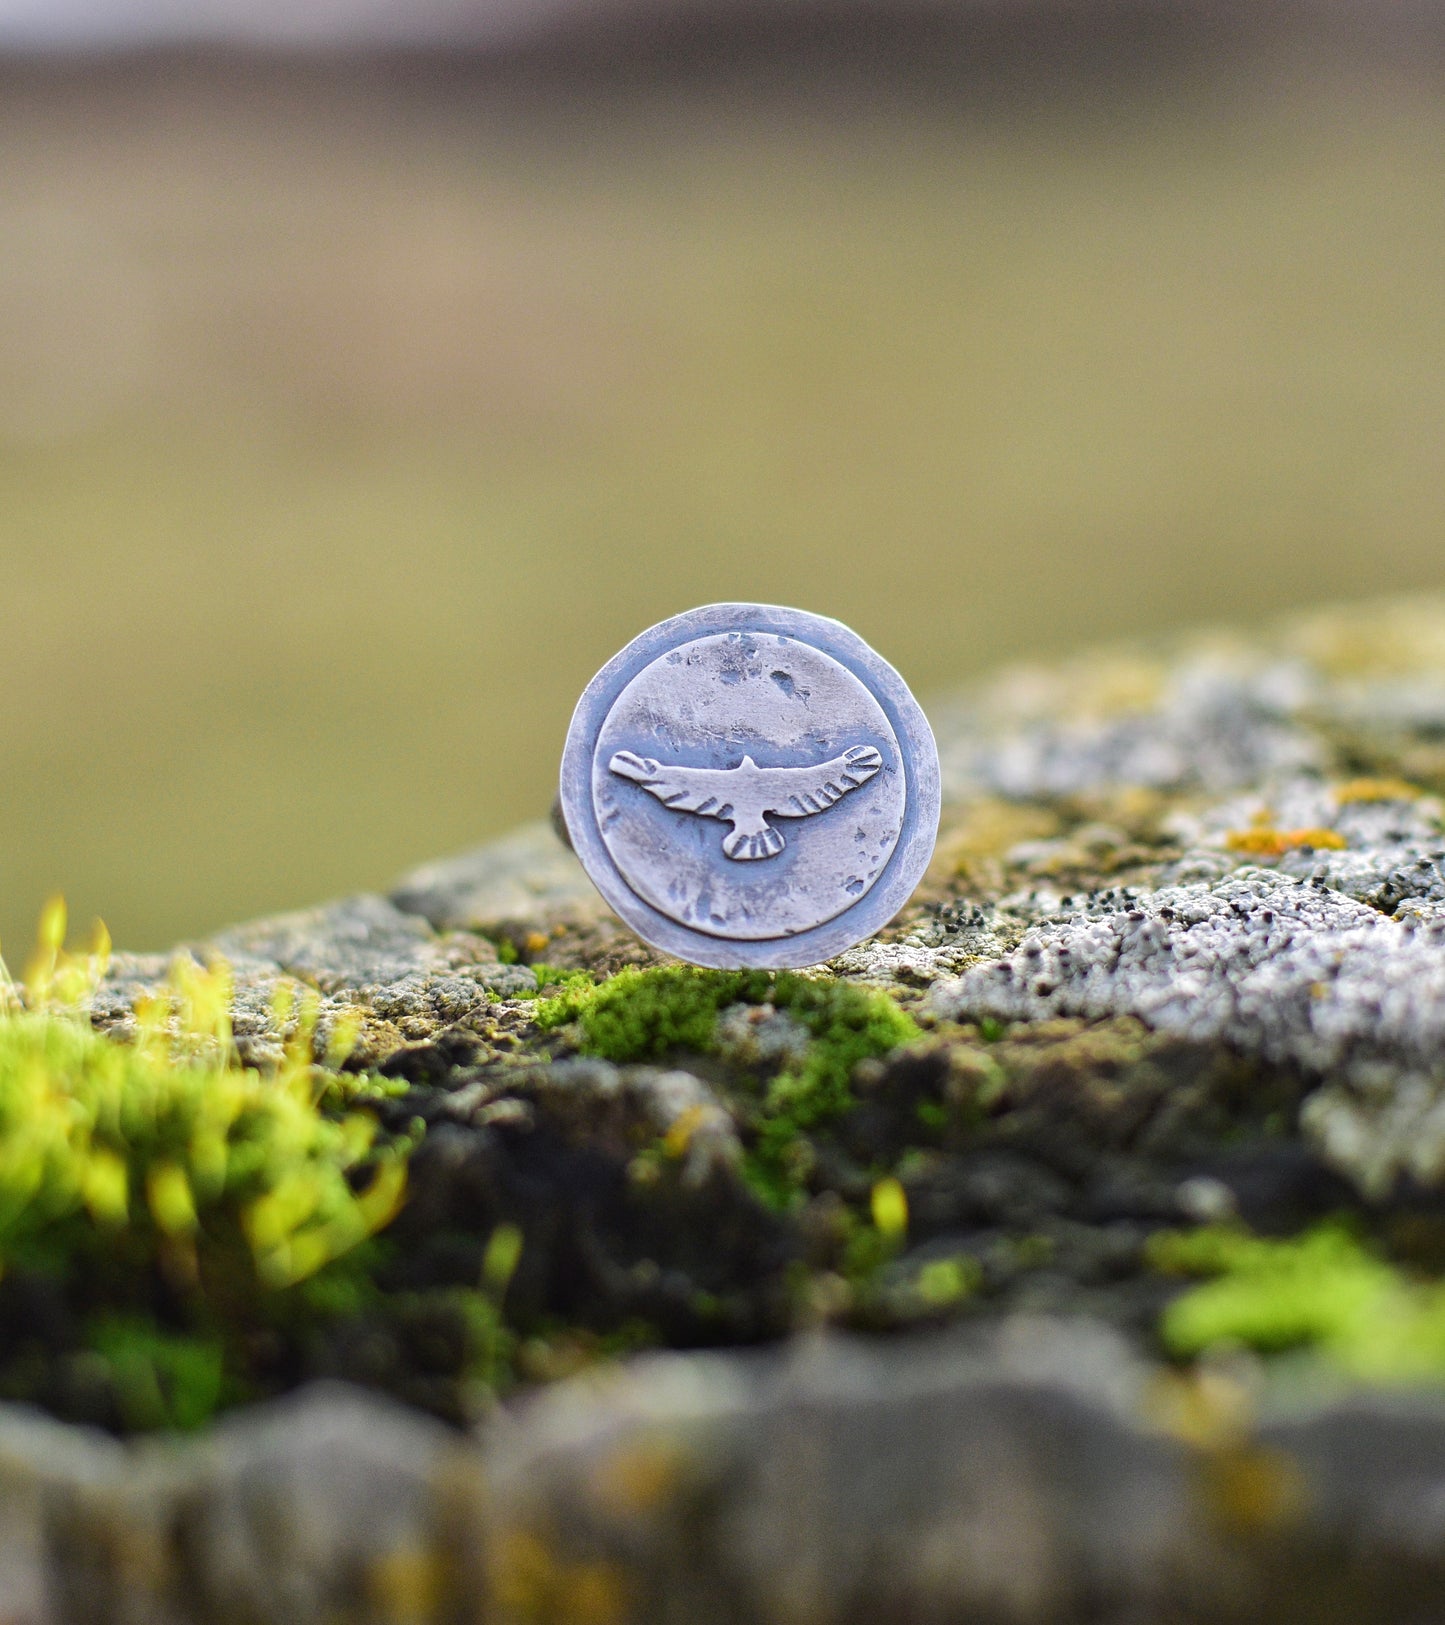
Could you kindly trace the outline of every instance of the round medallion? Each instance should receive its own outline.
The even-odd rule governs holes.
[[[687,961],[723,968],[800,966],[824,961],[883,926],[907,900],[932,855],[939,813],[939,774],[935,744],[922,712],[897,673],[845,626],[798,610],[756,605],[715,605],[672,618],[646,631],[604,667],[578,702],[563,755],[562,811],[577,854],[608,903],[646,941]]]

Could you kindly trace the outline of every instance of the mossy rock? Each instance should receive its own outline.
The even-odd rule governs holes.
[[[1342,1416],[1352,1391],[1445,1394],[1445,1223],[1445,755],[1445,606],[1421,602],[1321,615],[1248,638],[1195,638],[992,679],[934,710],[949,796],[935,864],[910,907],[880,936],[807,973],[711,972],[665,962],[614,920],[546,825],[418,873],[394,891],[239,928],[167,959],[115,955],[103,973],[56,942],[0,1026],[0,1121],[9,1136],[0,1189],[0,1390],[122,1433],[201,1426],[217,1411],[336,1376],[489,1439],[487,1415],[582,1371],[510,1446],[483,1451],[514,1523],[486,1537],[481,1587],[507,1619],[651,1618],[695,1604],[702,1571],[676,1566],[693,1492],[715,1496],[701,1516],[745,1599],[728,1618],[962,1617],[1007,1593],[1011,1618],[1080,1618],[1102,1598],[1167,1615],[1139,1545],[1103,1588],[1028,1581],[1023,1546],[991,1577],[961,1559],[923,1600],[920,1551],[860,1455],[795,1528],[803,1563],[736,1512],[743,1489],[812,1449],[782,1423],[791,1381],[842,1429],[883,1427],[869,1448],[889,1472],[914,1451],[943,1501],[962,1492],[921,1439],[911,1394],[935,1393],[955,1453],[975,1431],[919,1350],[946,1335],[985,1394],[989,1374],[1030,1394],[996,1436],[1005,1478],[1031,1448],[1088,1482],[1115,1451],[1125,1485],[1164,1484],[1179,1575],[1210,1569],[1224,1526],[1245,1519],[1260,1595],[1293,1596],[1300,1552],[1356,1526],[1308,1524],[1345,1456],[1311,1438],[1278,1473],[1257,1450],[1279,1405]],[[462,1546],[417,1512],[437,1550],[335,1593],[327,1618],[469,1618]],[[742,1349],[822,1332],[877,1338],[861,1387],[842,1368],[757,1389]],[[1088,1376],[1059,1440],[1028,1445],[1020,1419],[1065,1389],[1071,1348]],[[613,1472],[587,1427],[642,1430],[651,1413],[669,1444]],[[648,1413],[623,1356],[704,1349],[657,1368],[661,1410]],[[207,1101],[246,1101],[228,1121],[224,1174],[196,1125]],[[1042,1508],[1024,1491],[993,1537],[1008,1550]],[[874,1525],[892,1542],[870,1568],[842,1557]],[[1378,1579],[1379,1597],[1432,1581],[1417,1561]],[[1193,1618],[1229,1618],[1234,1602],[1204,1583]],[[1017,1355],[1018,1337],[1048,1342],[1046,1380]],[[195,998],[228,963],[224,1008]],[[1085,1515],[1060,1486],[1048,1518]],[[752,1423],[779,1427],[777,1446],[745,1437]],[[1327,1587],[1298,1592],[1327,1619]],[[1079,1563],[1106,1561],[1081,1535]],[[744,1477],[718,1478],[729,1449]]]
[[[814,973],[712,973],[663,963],[611,918],[554,832],[542,826],[416,873],[392,893],[239,928],[188,952],[234,965],[236,1050],[262,1071],[277,1064],[288,1036],[272,1015],[278,987],[314,995],[318,1050],[338,1023],[351,1035],[345,1070],[388,1080],[368,1109],[393,1141],[412,1136],[409,1197],[367,1279],[388,1294],[473,1290],[495,1232],[521,1238],[503,1309],[512,1359],[503,1387],[633,1343],[725,1342],[781,1335],[821,1321],[874,1328],[996,1316],[1026,1307],[1103,1314],[1157,1356],[1161,1308],[1178,1287],[1150,1262],[1157,1231],[1223,1219],[1284,1236],[1341,1213],[1407,1267],[1396,1237],[1421,1228],[1445,1168],[1445,845],[1431,743],[1445,727],[1445,610],[1419,601],[1307,618],[1254,637],[1200,636],[993,678],[934,710],[949,797],[935,863],[916,900],[888,930]],[[159,966],[119,959],[92,1002],[96,1022],[123,1039]],[[885,1235],[874,1212],[878,1189],[898,1191],[904,1219]],[[398,1392],[409,1357],[395,1348],[372,1366]],[[443,1380],[427,1390],[443,1415],[466,1414]]]

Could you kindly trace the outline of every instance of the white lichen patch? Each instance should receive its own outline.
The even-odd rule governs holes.
[[[1218,881],[1172,886],[1148,893],[1100,894],[1070,918],[1037,925],[1008,958],[969,970],[930,995],[935,1014],[952,1019],[1134,1016],[1156,1029],[1204,1043],[1223,1044],[1266,1062],[1295,1065],[1331,1084],[1308,1105],[1305,1127],[1328,1157],[1368,1190],[1381,1190],[1400,1172],[1431,1182],[1445,1176],[1445,918],[1429,910],[1393,918],[1327,887],[1251,866]]]
[[[1038,911],[1020,900],[1020,910],[951,904],[895,940],[869,939],[832,960],[827,968],[835,974],[862,981],[924,987],[959,974],[972,965],[994,960],[1012,949]]]

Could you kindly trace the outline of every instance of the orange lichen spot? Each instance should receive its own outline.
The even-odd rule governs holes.
[[[1225,845],[1232,851],[1261,858],[1277,858],[1289,851],[1307,847],[1329,849],[1344,849],[1348,843],[1338,832],[1325,828],[1311,828],[1287,830],[1261,826],[1255,826],[1248,829],[1228,832]]]
[[[1419,799],[1423,792],[1421,788],[1402,779],[1385,777],[1360,777],[1344,782],[1335,788],[1334,794],[1338,805]]]
[[[628,1614],[627,1584],[622,1570],[606,1562],[570,1562],[552,1549],[546,1541],[533,1531],[515,1529],[504,1532],[494,1546],[491,1565],[492,1597],[501,1619],[525,1625],[618,1625]]]
[[[546,933],[535,930],[528,934],[524,940],[523,947],[528,954],[538,954],[546,949],[551,939]]]
[[[627,1442],[606,1454],[590,1474],[590,1488],[598,1505],[609,1512],[630,1518],[650,1513],[666,1501],[678,1483],[684,1463],[674,1442],[660,1439]]]
[[[1226,836],[1226,844],[1229,850],[1243,854],[1260,857],[1280,857],[1289,847],[1281,832],[1271,828],[1253,827],[1246,830],[1230,831]]]
[[[663,1152],[670,1158],[677,1159],[686,1155],[693,1137],[709,1115],[707,1108],[700,1104],[695,1104],[682,1112],[669,1127],[662,1141]]]
[[[1205,1462],[1205,1492],[1211,1512],[1226,1528],[1243,1532],[1273,1530],[1295,1523],[1303,1512],[1308,1493],[1303,1474],[1296,1461],[1282,1452],[1253,1445],[1218,1452]]]
[[[1145,1394],[1144,1407],[1146,1417],[1155,1428],[1200,1450],[1219,1451],[1240,1446],[1253,1422],[1253,1401],[1247,1386],[1226,1372],[1203,1366],[1184,1371],[1162,1370],[1151,1381]]]
[[[381,1616],[400,1625],[424,1625],[440,1617],[447,1590],[445,1569],[435,1553],[424,1548],[402,1546],[383,1553],[368,1566],[365,1581],[368,1598]]]

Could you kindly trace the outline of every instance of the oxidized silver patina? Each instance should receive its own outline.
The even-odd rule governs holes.
[[[940,799],[937,751],[927,720],[898,674],[851,631],[836,621],[780,607],[727,604],[698,609],[651,627],[605,666],[578,701],[563,755],[561,806],[574,849],[608,903],[644,940],[687,961],[715,967],[794,967],[824,961],[877,930],[898,912],[921,877],[934,848]]]

